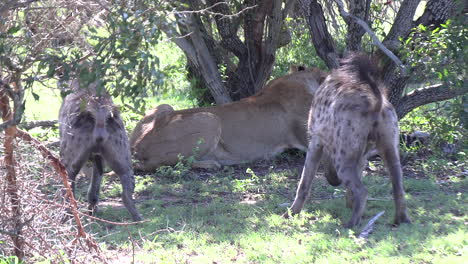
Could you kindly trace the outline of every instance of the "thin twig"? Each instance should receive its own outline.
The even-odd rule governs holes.
[[[122,222],[124,223],[119,222],[115,222],[107,220],[100,218],[78,211],[79,214],[91,219],[105,223],[120,226],[124,226],[135,225],[144,223],[149,222],[149,219],[140,221],[130,222]]]
[[[366,22],[359,18],[351,14],[347,13],[344,9],[344,8],[343,4],[341,0],[335,0],[338,6],[340,13],[342,17],[350,17],[355,20],[357,24],[358,24],[367,32],[374,42],[375,45],[393,61],[401,68],[403,76],[407,74],[407,70],[400,59],[391,51],[383,45],[383,44],[369,27]]]

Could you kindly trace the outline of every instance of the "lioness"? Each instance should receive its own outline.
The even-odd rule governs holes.
[[[137,161],[136,168],[146,171],[154,170],[162,165],[173,165],[177,163],[180,155],[187,157],[195,154],[197,160],[193,165],[194,167],[211,168],[223,165],[231,165],[271,157],[289,148],[307,149],[307,131],[306,126],[308,113],[314,93],[327,74],[316,68],[310,68],[295,72],[271,81],[260,91],[255,95],[243,99],[239,101],[218,106],[197,108],[175,111],[168,105],[161,105],[150,111],[144,117],[137,125],[130,138],[130,142],[134,156]]]

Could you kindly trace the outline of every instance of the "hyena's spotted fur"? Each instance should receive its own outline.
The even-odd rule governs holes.
[[[402,179],[402,171],[399,158],[398,143],[399,133],[396,113],[393,107],[385,97],[382,86],[377,79],[377,68],[367,56],[362,54],[353,54],[341,62],[341,66],[330,74],[317,90],[310,112],[308,126],[310,137],[307,155],[300,182],[291,211],[294,215],[300,212],[309,193],[312,179],[322,158],[325,168],[325,174],[330,184],[337,185],[344,183],[349,195],[348,205],[353,208],[352,217],[345,226],[352,227],[359,223],[365,207],[367,198],[367,190],[361,182],[361,174],[367,159],[367,154],[375,145],[383,159],[391,177],[396,210],[395,223],[410,222],[406,209]]]
[[[113,105],[111,97],[103,90],[99,91],[95,83],[80,89],[78,79],[71,82],[72,93],[66,96],[60,109],[59,120],[60,137],[61,141],[60,148],[60,157],[65,166],[74,192],[76,175],[88,160],[92,160],[94,165],[91,183],[88,192],[89,209],[93,212],[96,208],[98,202],[100,186],[101,185],[104,160],[119,175],[122,186],[122,200],[135,221],[142,219],[136,208],[132,196],[135,184],[127,135],[118,109]]]

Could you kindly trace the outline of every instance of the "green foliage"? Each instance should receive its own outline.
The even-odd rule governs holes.
[[[463,17],[450,20],[438,27],[428,27],[421,25],[410,34],[409,38],[404,41],[404,48],[402,52],[405,59],[412,68],[411,81],[423,85],[442,82],[448,85],[447,89],[466,88],[466,62],[468,55],[466,48],[468,41],[467,29]],[[434,103],[418,108],[402,120],[402,130],[407,131],[421,130],[428,132],[432,135],[431,142],[436,153],[441,155],[441,145],[455,144],[459,147],[456,154],[457,158],[466,158],[468,140],[467,136],[468,128],[468,96],[464,95],[445,102]]]
[[[199,146],[205,141],[201,138],[197,141],[197,145],[192,149],[192,153],[189,157],[185,157],[179,153],[178,158],[179,160],[176,165],[172,166],[162,166],[157,169],[154,176],[168,176],[179,180],[186,179],[190,179],[192,175],[189,173],[191,168],[193,164],[197,159],[200,150]]]
[[[276,61],[271,78],[276,78],[287,74],[291,65],[301,65],[307,67],[318,67],[325,70],[327,67],[317,54],[310,38],[310,33],[307,27],[306,21],[302,18],[296,18],[292,19],[290,18],[285,21],[291,32],[291,42],[287,45],[277,50],[276,55]]]
[[[435,80],[441,81],[449,84],[454,87],[463,87],[467,73],[466,62],[468,58],[468,51],[466,48],[468,45],[468,39],[467,28],[464,22],[464,17],[453,20],[449,20],[444,24],[439,27],[427,27],[420,24],[403,43],[402,55],[412,69],[411,80],[420,83],[429,83]]]
[[[419,107],[400,120],[400,130],[404,133],[408,134],[415,131],[423,131],[427,132],[431,135],[429,148],[437,154],[446,155],[442,153],[442,146],[449,144],[455,144],[458,146],[458,150],[455,154],[459,158],[463,158],[468,152],[468,132],[465,119],[460,116],[462,113],[466,114],[467,109],[460,109],[460,105],[464,105],[466,100],[466,96],[463,96],[444,102],[435,103]]]
[[[159,58],[160,62],[159,68],[164,80],[159,87],[161,88],[157,92],[158,95],[162,95],[166,97],[181,97],[185,98],[190,91],[192,86],[187,79],[186,72],[186,66],[187,60],[183,52],[173,42],[166,40],[158,43],[155,47],[155,55]],[[194,98],[189,96],[188,96],[188,98]]]
[[[85,55],[83,50],[56,50],[50,53],[48,59],[43,64],[53,65],[53,58],[60,62],[71,62],[64,67],[71,72],[65,71],[61,80],[65,81],[70,78],[69,73],[78,73],[84,88],[90,83],[97,81],[99,86],[105,87],[110,90],[113,96],[120,96],[121,100],[130,99],[134,101],[136,109],[141,109],[145,102],[142,98],[155,93],[155,89],[162,83],[162,75],[158,70],[159,60],[155,55],[154,48],[158,43],[161,36],[156,24],[160,22],[158,17],[138,7],[132,8],[113,4],[107,17],[108,23],[106,28],[100,28],[88,27],[83,33],[87,35],[93,50],[88,63],[77,61]]]
[[[8,257],[0,255],[0,264],[17,264],[21,263],[17,257],[15,256]]]

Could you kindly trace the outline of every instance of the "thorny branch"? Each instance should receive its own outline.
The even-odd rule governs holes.
[[[31,143],[35,148],[39,150],[42,156],[49,161],[56,171],[61,177],[66,190],[67,195],[69,199],[70,207],[76,223],[78,230],[77,239],[81,237],[85,239],[88,247],[93,249],[99,252],[99,248],[95,241],[85,232],[80,218],[78,214],[77,203],[75,199],[70,185],[68,181],[68,175],[64,166],[59,160],[59,159],[52,154],[42,143],[35,139],[30,135],[28,133],[18,129],[17,130],[16,136],[26,141]]]

